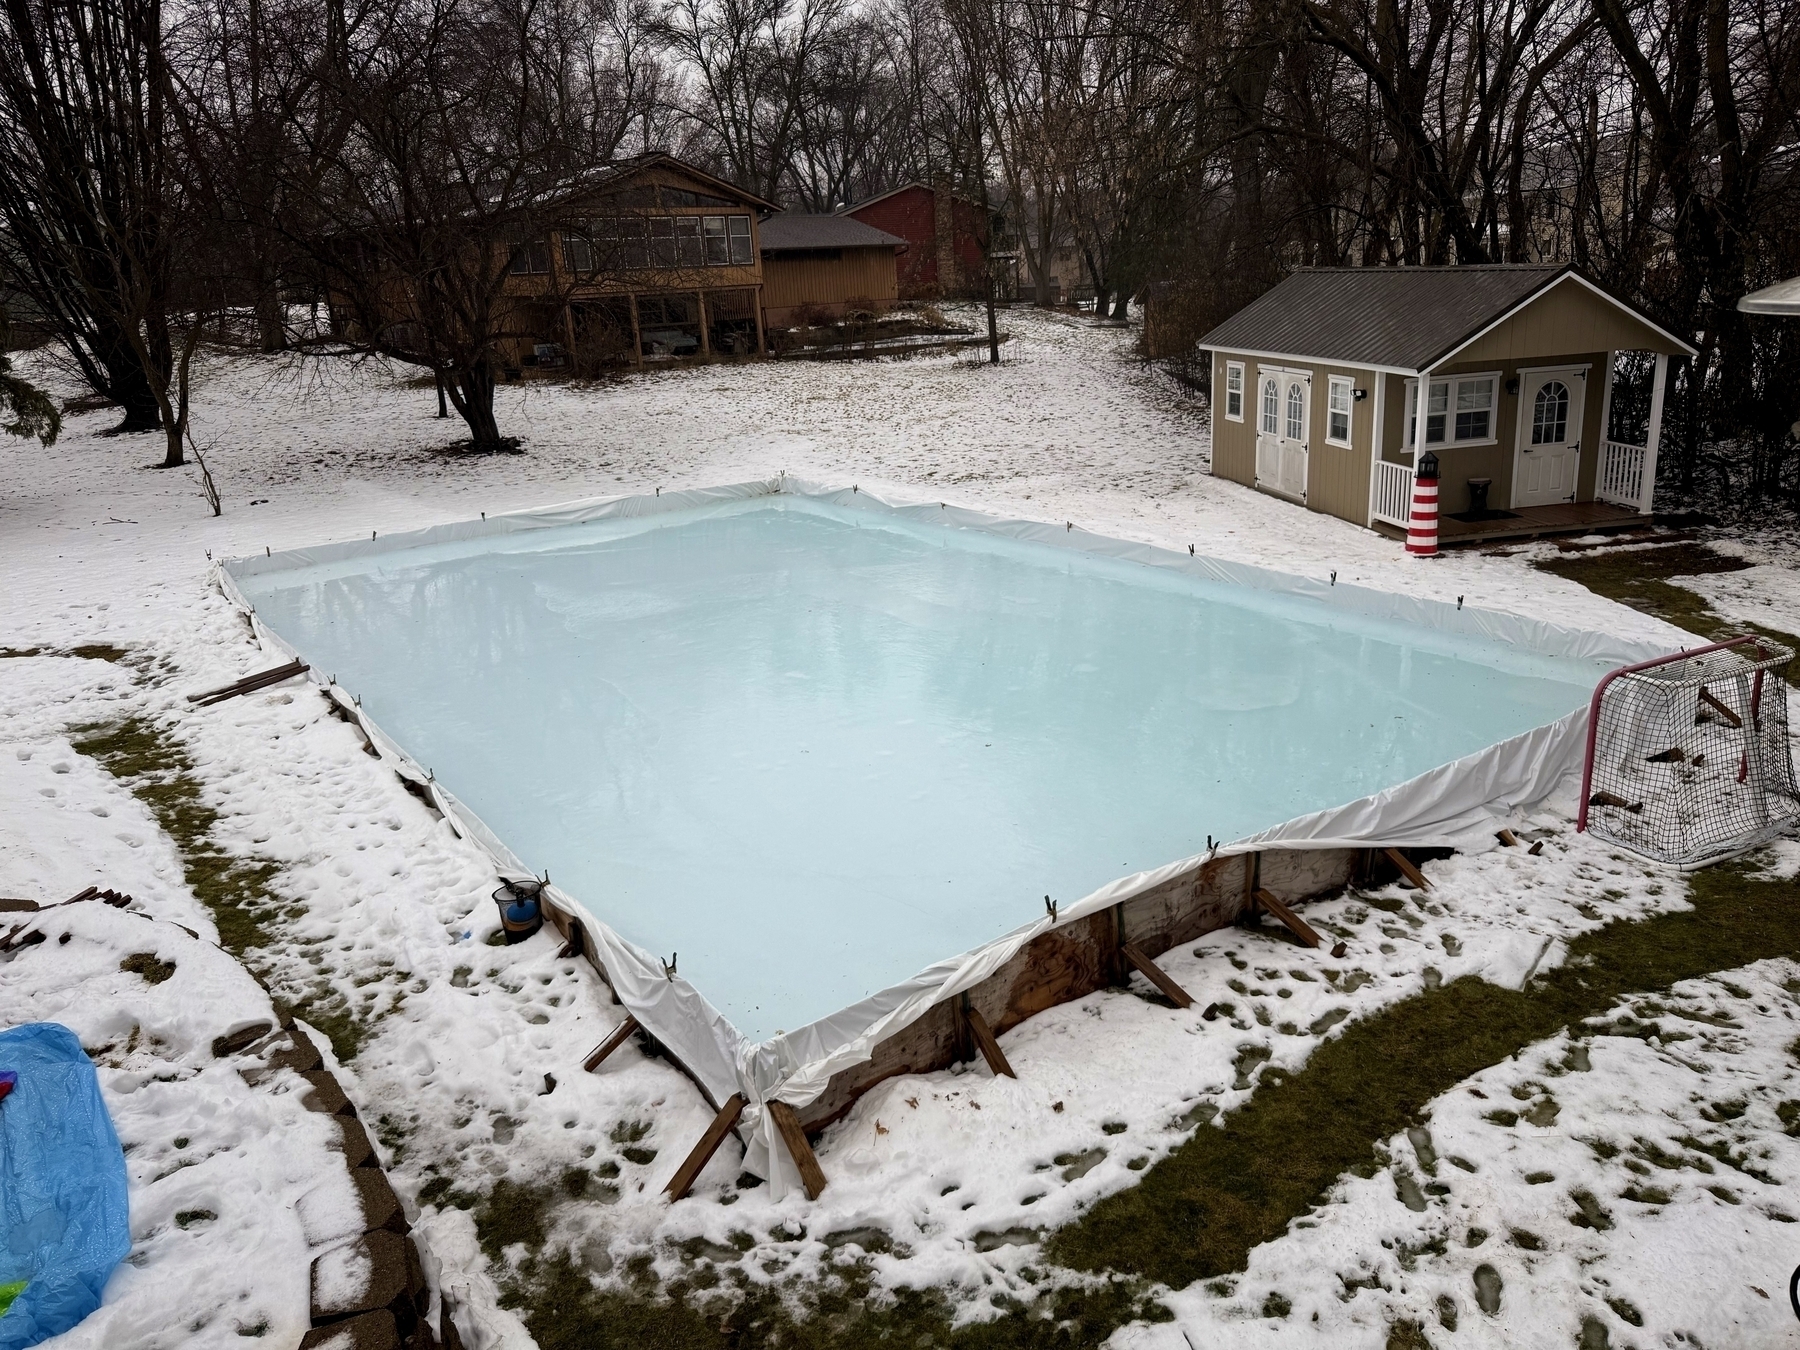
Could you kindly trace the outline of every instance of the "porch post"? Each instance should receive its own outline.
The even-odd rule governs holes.
[[[1426,448],[1426,417],[1431,371],[1421,370],[1418,377],[1414,410],[1414,439],[1412,448],[1414,456],[1413,467],[1416,475],[1419,458]]]
[[[1655,359],[1652,394],[1638,508],[1639,514],[1652,515],[1661,432],[1664,414],[1665,393],[1669,356],[1658,352]]]

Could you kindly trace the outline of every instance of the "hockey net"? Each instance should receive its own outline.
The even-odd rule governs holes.
[[[1793,829],[1800,820],[1800,801],[1789,743],[1785,673],[1794,651],[1759,636],[1752,635],[1610,672],[1599,683],[1592,698],[1578,827],[1654,861],[1693,868],[1745,851]]]

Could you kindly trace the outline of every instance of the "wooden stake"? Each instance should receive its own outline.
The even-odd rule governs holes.
[[[1407,880],[1418,889],[1425,890],[1431,889],[1431,884],[1417,867],[1396,848],[1389,847],[1383,849],[1384,854],[1393,862]]]
[[[736,1124],[747,1104],[746,1098],[740,1092],[730,1097],[664,1189],[671,1203],[679,1200],[687,1194],[698,1176]]]
[[[1315,948],[1321,945],[1321,940],[1316,932],[1271,892],[1265,889],[1257,889],[1254,898],[1286,927],[1306,946]]]
[[[615,1051],[629,1039],[640,1027],[634,1016],[628,1014],[620,1025],[598,1046],[590,1054],[584,1062],[584,1071],[593,1072]]]
[[[298,659],[283,665],[245,677],[224,686],[188,695],[187,701],[203,705],[218,702],[274,684],[305,672],[309,669],[308,664]]]
[[[1735,728],[1742,728],[1742,717],[1704,688],[1699,693],[1699,699],[1721,715]]]
[[[986,1020],[978,1010],[971,1005],[966,1012],[969,1027],[991,1071],[997,1076],[1018,1077],[1012,1069]]]
[[[809,1200],[816,1200],[826,1186],[826,1179],[793,1107],[783,1101],[775,1100],[767,1103],[765,1108],[769,1113],[798,1168]]]
[[[1505,847],[1516,847],[1520,844],[1514,832],[1507,828],[1503,828],[1497,832],[1496,838]]]
[[[1192,1007],[1193,999],[1164,972],[1135,943],[1125,943],[1121,949],[1125,958],[1161,992],[1180,1008]]]

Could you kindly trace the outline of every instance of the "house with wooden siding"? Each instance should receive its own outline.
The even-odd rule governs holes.
[[[581,367],[673,357],[753,354],[767,350],[762,324],[763,273],[757,217],[775,208],[770,202],[667,154],[652,154],[602,167],[580,184],[564,188],[533,214],[549,226],[516,240],[502,294],[512,307],[512,368],[575,365]]]
[[[897,258],[909,248],[905,240],[848,217],[784,212],[760,221],[759,234],[763,273],[764,322],[768,327],[781,328],[815,318],[838,318],[854,308],[877,313],[893,306],[898,300]]]
[[[853,219],[904,240],[908,246],[898,265],[898,293],[901,300],[934,300],[946,298],[975,298],[984,291],[983,243],[989,229],[980,204],[943,187],[914,181],[840,210],[837,215]]]
[[[1440,464],[1440,537],[1444,542],[1587,531],[1651,513],[1669,358],[1694,355],[1694,348],[1568,266],[1495,265],[1300,269],[1209,333],[1197,345],[1212,352],[1212,473],[1363,526],[1403,535],[1409,516],[1416,456],[1429,450]],[[1611,439],[1611,406],[1617,357],[1628,351],[1654,356],[1650,411],[1643,445]]]

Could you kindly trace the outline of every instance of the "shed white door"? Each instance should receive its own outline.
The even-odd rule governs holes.
[[[1290,372],[1262,372],[1259,378],[1256,484],[1295,498],[1304,498],[1307,490],[1308,442],[1310,423],[1310,382],[1307,376]]]
[[[1515,457],[1513,503],[1515,507],[1543,506],[1575,500],[1586,382],[1580,370],[1530,372],[1521,377],[1518,442]]]

